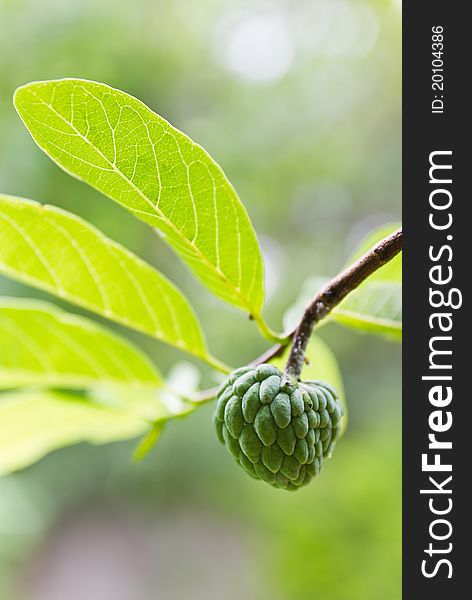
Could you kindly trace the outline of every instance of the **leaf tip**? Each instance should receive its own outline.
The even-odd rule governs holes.
[[[158,442],[162,432],[164,426],[164,422],[158,422],[149,430],[139,442],[132,455],[132,460],[134,463],[138,463],[142,461],[150,452]]]
[[[16,88],[13,94],[13,103],[16,107],[18,103],[18,99],[33,87],[39,83],[42,83],[37,81],[36,81],[34,82],[28,82]]]

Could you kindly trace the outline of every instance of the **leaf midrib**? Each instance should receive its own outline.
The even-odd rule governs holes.
[[[396,321],[385,318],[381,318],[360,313],[343,309],[336,309],[333,311],[333,315],[339,315],[348,317],[362,322],[376,324],[390,327],[393,329],[398,329],[400,332],[402,329],[401,321]]]
[[[24,368],[0,367],[0,384],[6,373],[8,378],[9,374],[29,377],[34,383],[40,382],[44,382],[44,385],[40,387],[46,389],[52,384],[57,385],[61,384],[79,389],[87,388],[93,385],[110,385],[125,388],[130,387],[156,390],[160,389],[158,383],[147,382],[138,379],[126,380],[122,380],[114,379],[109,377],[101,379],[94,378],[93,376],[81,375],[76,375],[70,376],[61,372],[56,370],[44,371],[39,372]],[[27,387],[27,384],[17,387]]]

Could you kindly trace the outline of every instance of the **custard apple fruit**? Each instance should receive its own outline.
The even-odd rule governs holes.
[[[330,457],[339,436],[343,408],[335,389],[328,384],[320,381],[297,382],[270,364],[242,367],[230,375],[217,394],[217,404],[214,419],[219,439],[248,474],[257,479],[261,479],[278,488],[296,490],[310,482],[319,472],[325,458]]]

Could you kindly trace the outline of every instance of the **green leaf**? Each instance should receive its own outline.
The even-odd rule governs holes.
[[[22,392],[0,394],[0,475],[8,473],[30,465],[55,449],[81,442],[88,442],[98,444],[133,438],[149,430],[151,426],[143,419],[124,411],[105,407],[93,403],[89,400],[64,393],[40,391],[26,391]]]
[[[304,366],[301,379],[305,381],[314,380],[322,380],[332,385],[337,391],[344,407],[345,413],[342,426],[342,433],[345,429],[347,424],[347,407],[343,379],[339,365],[336,357],[327,344],[319,337],[315,335],[310,341],[305,356],[309,363]],[[290,349],[289,345],[281,355],[269,361],[283,371],[284,370]]]
[[[188,302],[179,290],[156,270],[123,247],[106,237],[99,231],[76,216],[51,206],[44,206],[32,201],[0,194],[0,272],[23,282],[47,291],[61,298],[84,307],[112,320],[143,332],[211,362],[199,324]]]
[[[124,339],[87,319],[69,314],[43,302],[0,297],[0,389],[37,385],[43,387],[83,388],[95,385],[122,385],[140,387],[145,386],[155,388],[162,384],[161,376],[144,354]]]
[[[203,149],[134,97],[103,84],[77,79],[66,79],[31,83],[17,89],[14,100],[17,111],[38,145],[65,171],[88,183],[125,207],[142,220],[157,228],[192,271],[212,292],[227,302],[250,312],[259,323],[263,299],[263,264],[256,236],[245,209],[222,170]]]

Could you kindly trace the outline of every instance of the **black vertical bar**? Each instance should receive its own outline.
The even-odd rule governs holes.
[[[403,16],[403,186],[404,242],[403,451],[403,598],[408,600],[465,598],[471,595],[467,581],[472,569],[469,565],[472,503],[470,488],[472,467],[468,431],[472,400],[468,378],[472,381],[471,316],[467,314],[466,278],[471,271],[472,201],[467,179],[472,172],[471,150],[465,146],[471,133],[468,96],[470,88],[471,27],[466,15],[467,3],[429,0],[405,2]],[[453,444],[451,449],[429,447],[435,441]],[[441,291],[445,302],[449,299],[456,308],[445,306],[432,307],[432,303],[441,304]],[[451,466],[451,471],[433,471],[435,460],[442,469]],[[432,162],[450,169],[440,167],[429,173]],[[434,350],[452,351],[452,354],[434,354]],[[453,398],[448,402],[448,387]]]

